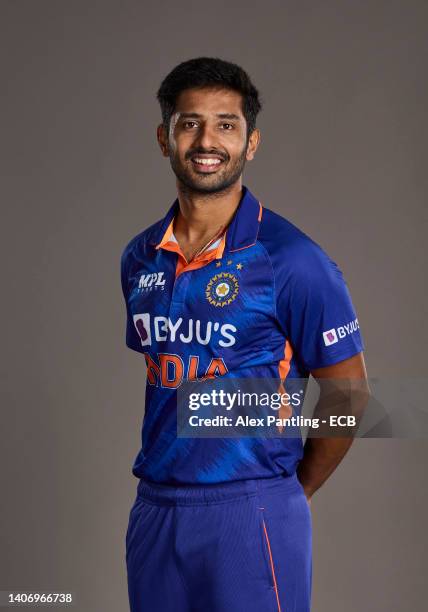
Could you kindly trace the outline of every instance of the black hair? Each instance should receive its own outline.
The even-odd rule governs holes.
[[[262,107],[258,91],[251,81],[247,73],[238,65],[218,58],[200,57],[185,61],[176,66],[163,80],[157,93],[157,98],[161,107],[163,125],[169,130],[170,120],[175,108],[176,101],[179,94],[186,89],[209,87],[222,87],[233,90],[241,94],[243,99],[242,109],[247,125],[247,136],[249,136],[256,127],[256,118]]]

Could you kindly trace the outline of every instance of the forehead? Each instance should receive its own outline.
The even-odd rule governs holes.
[[[203,115],[206,114],[232,113],[244,118],[242,110],[242,96],[240,93],[230,89],[210,87],[194,88],[182,91],[177,98],[175,106],[175,113],[195,113]]]

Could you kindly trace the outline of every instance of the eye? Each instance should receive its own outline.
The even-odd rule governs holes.
[[[183,124],[186,129],[188,128],[190,129],[197,125],[197,123],[196,122],[192,120],[187,120],[189,121],[185,121]]]
[[[234,128],[233,124],[227,123],[223,123],[222,122],[221,127],[226,130],[230,130]]]

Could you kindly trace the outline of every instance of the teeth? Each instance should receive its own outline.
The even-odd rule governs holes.
[[[194,158],[194,161],[197,163],[205,165],[215,165],[219,164],[221,160],[213,158],[207,158],[209,159],[203,158]]]

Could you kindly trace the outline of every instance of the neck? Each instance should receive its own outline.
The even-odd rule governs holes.
[[[215,193],[201,193],[189,191],[186,187],[177,181],[178,198],[180,209],[174,224],[174,234],[189,242],[197,242],[202,239],[209,238],[221,229],[229,224],[239,204],[242,194],[242,183],[240,179],[224,191]]]

